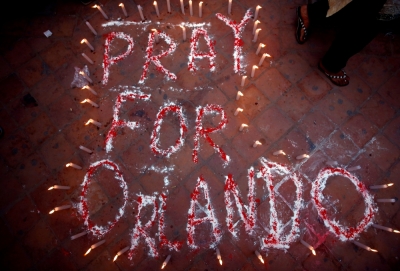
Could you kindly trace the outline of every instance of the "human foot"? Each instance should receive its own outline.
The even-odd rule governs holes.
[[[318,64],[319,69],[329,78],[332,83],[338,86],[345,86],[349,84],[350,77],[348,76],[344,70],[340,70],[339,72],[332,72],[328,71],[322,63],[322,61],[321,60]]]
[[[301,6],[296,9],[297,17],[297,26],[295,35],[296,39],[299,44],[303,44],[308,38],[308,34],[309,22],[308,16],[307,5],[302,5],[304,6]]]

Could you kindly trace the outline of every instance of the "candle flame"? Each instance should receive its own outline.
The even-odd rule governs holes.
[[[84,75],[85,73],[82,71],[79,72],[80,75]]]
[[[243,78],[247,78],[247,76],[243,76]]]
[[[162,265],[161,269],[164,269],[165,268],[167,264],[164,262]]]
[[[114,263],[117,259],[118,257],[118,254],[116,255],[115,256],[113,260]]]
[[[49,214],[52,214],[56,211],[54,209],[50,211]]]
[[[90,87],[87,85],[85,86],[83,86],[82,89],[88,89]]]
[[[87,39],[82,39],[81,42],[82,45],[86,40]]]
[[[267,57],[271,57],[272,56],[267,53],[265,53],[263,54]]]
[[[92,123],[92,119],[90,119],[84,124],[87,125],[89,124]]]
[[[379,252],[377,250],[369,248],[370,251],[375,252]]]
[[[255,31],[258,32],[263,29],[259,28]]]
[[[311,249],[313,255],[314,255],[315,257],[316,253],[314,249]]]
[[[386,185],[389,186],[387,187],[392,186],[394,185],[394,183],[390,183]]]
[[[81,102],[82,103],[86,103],[87,101],[87,99],[86,99]]]
[[[257,9],[263,8],[259,5],[258,4]]]
[[[202,1],[198,4],[201,5],[203,4],[203,1]]]
[[[258,69],[258,66],[257,65],[253,65],[253,69]]]
[[[120,8],[121,7],[125,5],[122,3],[119,4]]]
[[[83,255],[85,256],[89,254],[91,252],[92,248],[89,248],[85,254]]]
[[[396,230],[393,230],[394,233],[400,233],[400,231]]]
[[[99,8],[97,7],[99,6],[95,5],[91,8]]]
[[[54,188],[54,186],[50,186],[52,187],[48,188],[48,190],[53,190]]]
[[[68,167],[72,166],[72,163],[68,163],[67,165],[66,163],[66,167]]]
[[[157,5],[157,1],[154,1],[153,4],[154,5],[156,6]]]
[[[261,44],[260,42],[260,45],[263,49],[266,45],[262,43]]]
[[[243,93],[241,91],[237,91],[239,92],[237,93],[239,96],[243,96]]]

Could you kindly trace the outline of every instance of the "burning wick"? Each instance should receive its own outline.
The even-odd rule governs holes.
[[[202,15],[202,6],[203,2],[201,2],[203,1],[199,2],[199,16],[201,19]]]
[[[259,11],[261,8],[262,8],[259,4],[256,8],[254,19],[255,20],[257,20],[258,15]]]
[[[102,14],[107,21],[108,19],[108,17],[103,10],[99,5],[94,5],[93,8],[97,8]]]
[[[99,127],[99,128],[103,125],[101,123],[96,121],[92,119],[90,119],[84,124],[86,125],[90,124],[90,123],[95,125]]]
[[[384,202],[391,203],[395,203],[396,201],[396,199],[392,198],[394,199],[377,199],[377,202],[381,202],[386,203]]]
[[[313,247],[309,244],[303,240],[301,238],[300,242],[306,247],[310,250],[311,250],[312,253],[315,257],[316,253]]]
[[[373,249],[372,249],[369,247],[357,241],[352,241],[353,243],[354,244],[368,251],[377,252],[378,252],[377,250]]]
[[[357,166],[351,167],[346,170],[350,171],[355,171],[361,169],[361,168],[358,164]]]
[[[255,32],[254,37],[252,41],[254,43],[257,41],[259,33],[261,30],[261,28],[258,28]]]
[[[125,17],[129,17],[128,16],[127,12],[123,3],[120,3],[119,5],[121,8],[125,16]]]
[[[71,240],[74,240],[83,236],[87,234],[89,232],[85,231],[83,232],[82,232],[78,234],[71,236]]]
[[[93,34],[97,36],[97,33],[90,23],[87,21],[86,20],[86,24],[90,30],[91,30]]]
[[[80,144],[79,149],[80,149],[90,154],[94,152],[88,148],[85,147],[81,145]]]
[[[82,39],[81,44],[86,43],[87,46],[93,51],[94,51],[94,47],[86,40],[88,39]]]
[[[241,82],[241,87],[243,87],[245,83],[245,81],[247,77],[248,76],[243,76]]]
[[[264,261],[261,254],[256,250],[255,253],[258,259],[264,264]]]
[[[97,107],[98,109],[99,105],[89,99],[86,99],[81,102],[82,103],[90,103],[93,107]]]
[[[237,108],[234,114],[236,116],[237,116],[239,112],[243,112],[243,109],[241,108]]]
[[[184,6],[183,0],[180,0],[181,10],[183,15],[185,15]]]
[[[62,186],[58,185],[54,185],[49,188],[47,189],[50,190],[57,189],[66,190],[70,189],[70,186]]]
[[[78,73],[83,76],[87,81],[93,84],[93,81],[87,76],[85,72],[81,71]]]
[[[258,67],[257,65],[253,65],[251,75],[252,79],[253,78],[255,74],[255,70],[259,68]]]
[[[158,7],[157,1],[154,1],[153,4],[155,8],[157,16],[158,17],[160,17],[160,15]]]
[[[244,96],[242,92],[240,91],[238,91],[236,96],[236,100],[239,100],[240,98],[240,97]]]
[[[169,261],[171,257],[171,255],[168,255],[164,262],[163,263],[161,269],[164,269]]]
[[[248,125],[246,124],[241,124],[241,127],[240,125],[239,131],[243,131],[243,129],[248,127]]]
[[[389,232],[400,233],[400,231],[392,229],[392,228],[387,227],[376,224],[372,224],[372,226],[378,229],[384,230]]]
[[[90,64],[94,64],[94,62],[84,53],[82,53],[82,55]]]
[[[277,156],[281,154],[283,155],[287,155],[286,154],[283,150],[280,150],[276,151],[272,154],[275,156]]]
[[[299,160],[305,159],[309,158],[309,155],[305,154],[299,156],[297,156],[296,159]]]
[[[232,0],[229,0],[228,9],[228,14],[231,15],[232,4]]]
[[[266,44],[260,43],[256,51],[256,55],[258,55],[261,49],[265,47],[265,45]]]
[[[56,207],[52,210],[49,212],[49,214],[53,214],[54,212],[67,209],[71,208],[71,205],[65,205],[57,207]]]
[[[105,243],[105,240],[101,240],[103,241],[99,241],[99,242],[92,245],[84,255],[84,256],[88,255],[91,251],[92,250]]]
[[[222,259],[220,252],[218,248],[216,248],[217,258],[219,261],[220,265],[222,265],[223,264]]]
[[[76,169],[82,169],[82,167],[73,163],[70,163],[66,164],[66,167],[72,167]]]
[[[370,189],[381,189],[389,187],[394,185],[394,183],[388,183],[390,184],[376,185],[369,186]]]
[[[186,31],[185,27],[181,25],[180,27],[182,28],[183,34],[183,41],[186,41]]]
[[[143,22],[145,19],[143,13],[143,9],[139,4],[137,7],[141,18]]]
[[[261,58],[259,62],[258,66],[261,66],[263,63],[266,57],[271,57],[268,53],[264,53]]]
[[[258,141],[255,141],[254,145],[253,143],[253,148],[257,148],[255,147],[262,145],[262,143]]]
[[[87,86],[82,87],[82,89],[87,89],[93,94],[97,96],[97,92],[93,90],[90,86],[86,85]]]
[[[122,249],[123,250],[118,251],[113,260],[114,263],[117,259],[118,257],[119,256],[126,252],[127,250],[128,252],[129,247],[128,246]]]

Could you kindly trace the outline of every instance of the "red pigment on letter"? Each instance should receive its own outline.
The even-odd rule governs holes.
[[[216,42],[210,39],[206,30],[202,28],[197,28],[193,30],[192,37],[190,40],[190,46],[191,50],[189,56],[188,69],[191,71],[196,71],[197,69],[195,64],[194,61],[195,58],[200,59],[204,58],[208,58],[210,62],[210,71],[215,71],[215,62],[214,62],[216,55],[215,49],[214,47]],[[209,53],[199,52],[198,46],[198,42],[200,35],[203,35],[207,45],[209,49]]]
[[[168,240],[165,234],[164,214],[166,210],[167,207],[166,202],[167,197],[166,195],[162,193],[159,197],[159,199],[161,203],[159,210],[159,231],[160,247],[166,247],[170,250],[180,251],[181,247],[182,247],[183,243],[179,241],[173,241],[173,242]]]

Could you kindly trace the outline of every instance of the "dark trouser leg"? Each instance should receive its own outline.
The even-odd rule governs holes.
[[[311,4],[307,5],[308,16],[310,21],[310,26],[319,24],[325,20],[326,19],[326,15],[329,8],[329,5],[328,0],[320,0]]]

